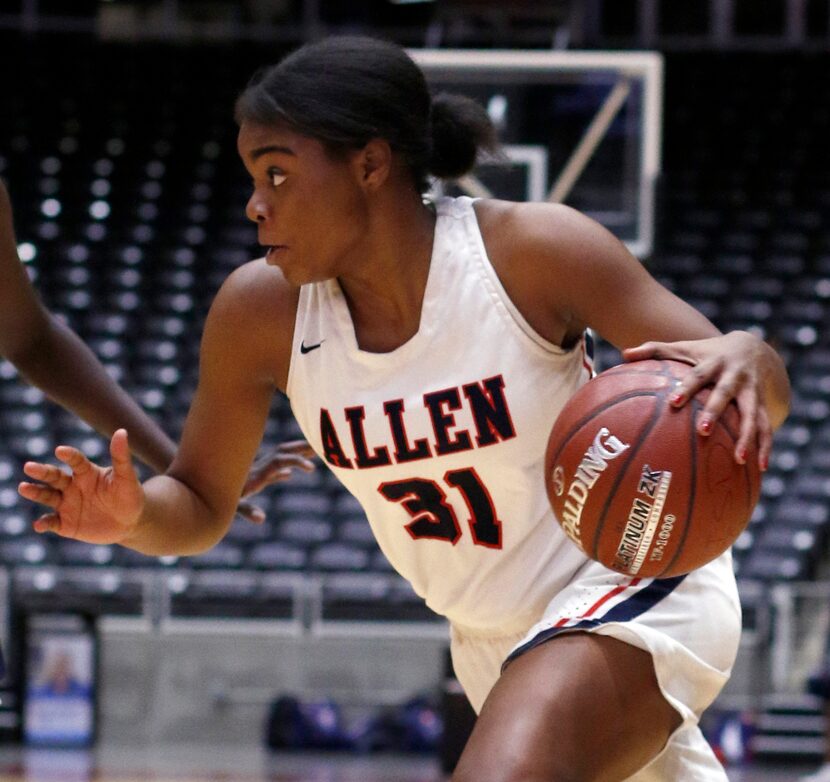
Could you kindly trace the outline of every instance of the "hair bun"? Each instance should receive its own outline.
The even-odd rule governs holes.
[[[431,174],[440,178],[457,178],[469,172],[475,165],[479,149],[491,150],[497,146],[496,131],[485,109],[477,102],[466,96],[441,92],[433,98],[430,115],[432,146],[428,167]]]

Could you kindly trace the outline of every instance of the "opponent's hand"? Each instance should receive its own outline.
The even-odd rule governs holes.
[[[305,440],[283,442],[276,446],[273,451],[257,460],[251,468],[243,490],[243,497],[248,497],[258,493],[271,484],[287,480],[296,468],[309,473],[317,468],[311,460],[315,452]],[[265,513],[254,504],[243,500],[238,505],[237,512],[250,521],[261,524],[265,519]]]
[[[736,403],[741,415],[741,427],[734,453],[736,461],[741,464],[746,463],[750,443],[757,441],[759,466],[762,471],[768,468],[773,432],[764,398],[765,383],[768,365],[763,342],[756,336],[744,331],[735,331],[714,338],[667,343],[648,342],[636,347],[624,350],[622,354],[625,361],[636,361],[648,359],[669,359],[681,361],[692,366],[692,370],[674,389],[670,401],[675,407],[681,407],[703,387],[714,386],[696,422],[696,429],[703,436],[710,434],[714,424],[732,400]]]
[[[60,536],[95,544],[122,543],[135,529],[144,506],[144,492],[131,461],[126,429],[119,429],[113,434],[110,445],[112,466],[106,468],[95,465],[78,450],[67,446],[58,446],[55,451],[57,458],[71,469],[69,473],[56,466],[37,462],[26,462],[23,472],[38,483],[21,482],[17,490],[25,498],[50,507],[52,511],[42,516],[34,522],[35,532],[54,532]]]

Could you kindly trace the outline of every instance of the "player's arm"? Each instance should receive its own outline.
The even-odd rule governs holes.
[[[128,428],[133,449],[140,459],[157,471],[165,471],[175,453],[175,444],[126,392],[110,377],[101,363],[75,333],[45,309],[29,281],[25,268],[18,257],[9,196],[5,185],[0,181],[0,328],[0,354],[14,364],[25,381],[43,390],[51,399],[80,417],[100,433],[110,436],[119,426]]]
[[[672,358],[690,363],[696,368],[678,389],[675,404],[681,404],[700,387],[711,384],[715,386],[697,426],[705,434],[708,419],[716,419],[731,400],[737,401],[742,413],[742,432],[735,450],[738,460],[752,437],[758,435],[762,465],[768,456],[772,430],[786,418],[789,404],[789,384],[783,362],[771,347],[747,331],[722,335],[703,315],[657,282],[611,233],[591,219],[565,206],[528,203],[505,211],[502,218],[507,261],[500,272],[511,295],[535,329],[559,344],[572,344],[588,326],[623,351],[627,361],[655,357]]]
[[[222,538],[231,522],[249,468],[260,442],[277,378],[283,377],[290,350],[294,300],[286,285],[273,283],[278,273],[261,262],[252,262],[233,273],[216,296],[207,320],[201,347],[199,384],[185,425],[178,452],[167,474],[139,484],[131,470],[124,431],[116,432],[111,448],[113,467],[107,470],[94,466],[74,449],[60,448],[55,452],[72,470],[71,477],[43,463],[26,463],[25,473],[41,483],[21,484],[20,493],[27,498],[51,506],[53,511],[36,522],[35,528],[86,541],[118,543],[150,555],[195,554],[208,549]]]
[[[229,527],[249,469],[261,441],[274,391],[287,373],[296,304],[293,290],[283,283],[278,272],[260,260],[241,267],[226,280],[211,306],[201,343],[199,383],[186,420],[176,457],[166,475],[145,482],[146,509],[135,531],[125,544],[148,554],[193,553],[206,550],[222,538]]]

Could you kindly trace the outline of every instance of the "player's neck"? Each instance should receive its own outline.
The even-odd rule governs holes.
[[[404,343],[418,331],[422,306],[429,272],[435,228],[435,216],[432,210],[418,202],[401,205],[391,205],[374,219],[366,256],[350,273],[339,278],[352,318],[358,342],[362,349],[377,352],[389,352]]]

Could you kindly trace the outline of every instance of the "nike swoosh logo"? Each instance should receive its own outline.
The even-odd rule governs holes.
[[[301,342],[300,350],[302,354],[306,354],[320,347],[325,340],[321,340],[321,341],[315,344],[310,345],[306,346],[304,342],[305,341]]]

